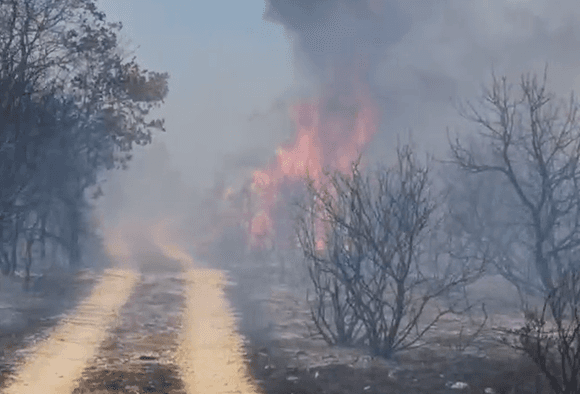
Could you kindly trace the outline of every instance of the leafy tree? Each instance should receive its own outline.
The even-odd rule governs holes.
[[[0,194],[0,239],[3,243],[0,255],[4,273],[15,272],[17,259],[17,244],[24,237],[29,251],[37,240],[44,246],[48,238],[69,251],[69,263],[76,266],[80,259],[79,237],[83,229],[84,215],[88,207],[87,191],[98,184],[99,173],[104,170],[124,167],[129,159],[132,146],[149,144],[154,130],[163,130],[163,119],[149,119],[149,112],[162,102],[168,91],[167,83],[168,75],[142,70],[134,59],[126,60],[116,38],[122,24],[107,23],[105,15],[96,8],[95,0],[0,0],[0,180],[2,187]],[[27,271],[32,258],[27,258]]]

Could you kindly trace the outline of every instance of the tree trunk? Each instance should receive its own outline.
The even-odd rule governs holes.
[[[47,215],[45,212],[42,216],[41,221],[41,232],[40,236],[41,246],[41,258],[43,261],[43,265],[46,258],[46,237],[47,233],[46,229],[47,221]]]
[[[28,237],[26,241],[25,272],[25,276],[23,284],[24,291],[28,291],[30,286],[30,270],[32,262],[32,246],[34,241],[33,237]]]
[[[17,259],[18,255],[17,250],[20,227],[19,224],[20,224],[18,215],[17,217],[16,215],[15,221],[13,227],[12,246],[10,267],[9,274],[13,276],[15,272],[17,267]]]
[[[69,260],[69,264],[70,268],[75,268],[79,266],[80,262],[80,247],[79,242],[80,220],[80,212],[76,207],[71,210],[70,219],[70,231]]]

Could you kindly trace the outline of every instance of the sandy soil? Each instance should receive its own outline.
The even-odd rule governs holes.
[[[200,268],[183,247],[172,242],[170,235],[167,230],[168,223],[161,222],[154,230],[153,234],[156,244],[165,257],[180,261],[185,272],[186,284],[184,288],[186,301],[183,316],[183,327],[177,357],[183,381],[188,393],[256,393],[256,388],[248,373],[243,351],[242,340],[237,332],[234,316],[223,291],[227,280],[223,272],[214,269]]]
[[[181,326],[181,316],[184,305],[183,288],[185,281],[179,272],[142,272],[140,282],[126,304],[120,309],[117,327],[111,330],[102,344],[95,358],[91,360],[74,390],[74,394],[89,393],[156,393],[154,392],[180,394],[185,392],[174,357],[177,350],[178,336]]]
[[[40,394],[61,393],[71,392],[75,386],[75,381],[80,377],[88,362],[93,358],[107,331],[115,322],[119,308],[125,303],[136,281],[136,276],[133,272],[125,270],[107,270],[101,280],[93,290],[90,297],[83,301],[71,316],[62,319],[57,326],[53,328],[47,338],[29,347],[23,364],[18,367],[14,375],[6,383],[2,391],[7,394],[36,393]]]
[[[74,273],[58,270],[52,270],[43,276],[41,286],[37,284],[31,291],[23,291],[21,283],[13,278],[0,276],[0,283],[2,300],[0,310],[0,387],[4,387],[4,381],[14,374],[18,366],[22,365],[30,352],[28,349],[40,341],[46,339],[57,324],[64,318],[73,314],[76,307],[91,294],[91,290],[100,279],[100,275],[90,270],[84,270]]]
[[[190,270],[187,274],[189,285],[186,290],[188,306],[184,316],[184,328],[182,346],[179,351],[179,357],[183,371],[184,382],[189,393],[241,393],[248,394],[257,392],[256,388],[249,375],[243,352],[242,341],[236,330],[233,317],[227,301],[224,297],[222,289],[225,281],[222,273],[217,270]]]
[[[243,352],[242,340],[236,331],[235,319],[223,292],[226,279],[221,271],[197,267],[189,255],[178,246],[163,241],[168,238],[161,233],[155,240],[158,248],[135,248],[118,233],[109,245],[109,252],[126,269],[108,269],[96,283],[89,295],[71,314],[52,317],[59,322],[49,329],[39,330],[38,321],[29,319],[26,325],[36,327],[35,336],[42,330],[43,336],[31,341],[16,344],[18,351],[6,352],[11,354],[24,353],[21,362],[13,358],[7,363],[15,371],[5,382],[2,392],[9,393],[180,393],[227,393],[231,392],[254,393],[256,388],[251,379]],[[31,315],[32,309],[22,312]]]

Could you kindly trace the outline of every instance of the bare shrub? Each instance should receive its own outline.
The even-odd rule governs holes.
[[[559,285],[546,297],[541,312],[528,310],[525,314],[526,321],[525,326],[517,330],[507,330],[512,334],[516,334],[519,338],[519,342],[512,343],[512,347],[524,352],[538,367],[547,380],[554,393],[559,394],[580,393],[580,273],[576,271],[568,273]]]
[[[366,175],[360,172],[360,159],[353,163],[351,173],[347,175],[338,172],[325,174],[320,184],[309,178],[307,182],[307,199],[300,206],[300,213],[296,220],[299,241],[314,287],[314,298],[311,302],[311,315],[318,334],[329,344],[367,346],[373,355],[389,358],[397,351],[418,346],[421,338],[442,316],[453,311],[451,307],[442,308],[431,300],[468,279],[467,273],[451,274],[443,278],[432,277],[423,267],[427,239],[436,205],[432,194],[428,168],[417,161],[411,147],[406,145],[397,149],[397,163],[392,167],[379,169]],[[434,307],[428,317],[426,312],[428,304]]]

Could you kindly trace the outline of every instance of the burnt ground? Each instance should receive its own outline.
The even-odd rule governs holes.
[[[291,357],[275,356],[276,343],[272,342],[260,347],[251,345],[247,349],[252,373],[265,393],[272,394],[328,393],[332,394],[361,393],[381,393],[402,394],[425,393],[477,393],[494,392],[499,394],[522,393],[548,393],[547,388],[542,391],[536,391],[536,384],[545,385],[543,381],[537,382],[539,375],[534,365],[524,358],[509,359],[479,358],[460,355],[454,358],[442,357],[435,354],[423,354],[420,361],[402,356],[398,363],[403,369],[397,371],[396,367],[378,366],[371,366],[367,368],[357,368],[341,363],[307,369],[291,366]],[[465,389],[453,389],[452,384],[462,382],[468,385]]]
[[[506,302],[512,295],[500,293],[497,303],[487,300],[497,314],[495,319],[490,319],[485,329],[477,336],[467,338],[466,332],[475,332],[477,322],[482,320],[452,317],[441,320],[421,348],[400,352],[393,360],[371,359],[363,349],[348,349],[327,346],[323,341],[314,339],[311,326],[308,330],[308,308],[304,299],[305,291],[299,290],[300,285],[282,287],[279,292],[274,291],[268,304],[265,293],[260,297],[248,294],[247,288],[257,289],[261,285],[253,279],[261,276],[248,272],[237,275],[232,288],[228,290],[230,298],[237,309],[245,312],[240,318],[240,326],[246,339],[245,348],[251,373],[264,394],[286,394],[327,393],[332,394],[369,393],[409,394],[418,393],[474,393],[499,394],[550,393],[547,383],[532,362],[503,343],[494,327],[517,326],[520,321],[511,317],[519,314],[517,305]],[[474,289],[474,294],[480,290],[498,293],[498,285],[482,282],[479,289]],[[271,315],[264,313],[267,304]]]

